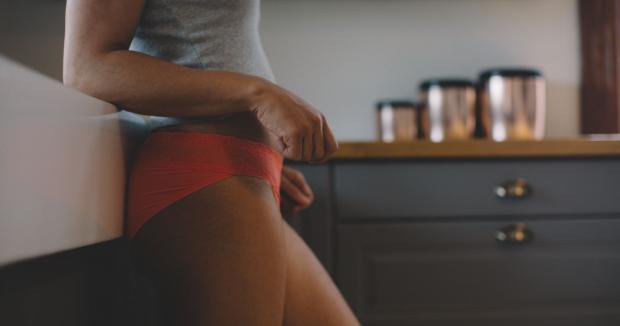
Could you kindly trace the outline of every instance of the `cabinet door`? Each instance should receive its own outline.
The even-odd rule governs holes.
[[[337,212],[340,219],[372,219],[426,217],[468,217],[514,215],[620,213],[620,195],[617,188],[620,183],[620,159],[563,159],[559,160],[526,160],[474,161],[370,162],[335,163],[334,188]],[[503,189],[505,198],[499,198],[498,192],[500,185]]]
[[[337,281],[344,294],[365,325],[566,325],[620,325],[620,220],[585,220],[525,221],[525,228],[534,234],[530,243],[502,244],[496,240],[497,231],[507,226],[509,222],[432,223],[343,225],[338,228],[338,250]]]

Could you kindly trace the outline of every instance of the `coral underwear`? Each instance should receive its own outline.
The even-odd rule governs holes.
[[[264,179],[270,184],[277,203],[280,204],[280,182],[283,158],[279,153],[267,145],[250,140],[231,136],[194,132],[153,132],[147,139],[140,149],[132,168],[128,186],[127,231],[131,239],[144,223],[160,211],[177,201],[209,185],[231,176],[250,176]]]

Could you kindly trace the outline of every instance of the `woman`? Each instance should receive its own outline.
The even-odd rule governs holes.
[[[337,150],[337,144],[323,115],[295,95],[275,84],[258,36],[259,0],[69,0],[67,7],[64,80],[67,85],[136,113],[155,117],[153,131],[141,149],[133,168],[129,186],[128,224],[138,263],[151,277],[164,298],[170,319],[176,325],[349,325],[359,324],[328,275],[305,244],[283,220],[280,211],[280,181],[285,199],[289,198],[297,210],[307,207],[312,200],[311,190],[297,171],[282,167],[282,158],[321,163]]]

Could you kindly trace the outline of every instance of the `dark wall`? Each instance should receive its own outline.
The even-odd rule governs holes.
[[[0,54],[11,58],[57,80],[62,80],[62,62],[64,35],[64,28],[65,0],[0,0]]]

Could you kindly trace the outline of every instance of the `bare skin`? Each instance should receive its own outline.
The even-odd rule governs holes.
[[[154,280],[167,304],[167,314],[173,324],[187,326],[210,325],[336,325],[360,325],[327,273],[303,241],[286,223],[267,182],[257,178],[234,176],[208,186],[169,206],[146,223],[133,240],[138,265]],[[67,6],[64,76],[65,84],[136,113],[148,115],[201,118],[194,123],[166,127],[153,131],[196,132],[224,134],[248,139],[266,144],[279,151],[285,158],[310,162],[322,162],[337,150],[337,144],[323,114],[290,92],[262,78],[230,72],[193,70],[127,50],[146,0],[69,0]],[[309,206],[314,198],[312,192],[299,171],[285,168],[282,175],[282,196],[295,213]]]
[[[174,325],[327,325],[360,325],[357,321],[326,272],[306,245],[299,237],[282,219],[268,184],[261,180],[249,177],[232,177],[207,187],[172,205],[153,218],[136,236],[136,251],[143,269],[150,271],[164,296]]]
[[[337,143],[322,113],[292,93],[262,78],[232,72],[191,69],[128,50],[141,15],[145,0],[68,0],[67,5],[63,77],[65,84],[98,98],[119,105],[132,112],[148,115],[201,118],[251,112],[257,124],[266,130],[269,137],[274,139],[270,141],[287,159],[307,161],[323,161],[337,150]],[[205,120],[204,125],[210,124],[210,120]]]

